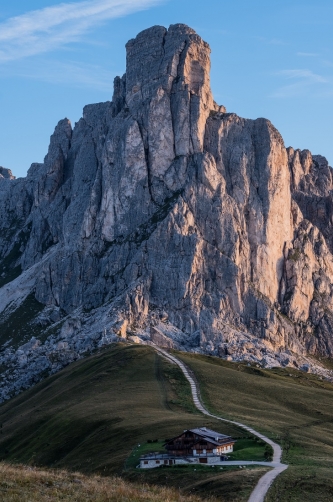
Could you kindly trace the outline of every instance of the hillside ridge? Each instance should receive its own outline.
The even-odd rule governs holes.
[[[210,86],[210,47],[190,28],[182,23],[168,27],[155,26],[142,32],[127,43],[126,74],[115,79],[113,101],[85,106],[82,117],[73,129],[68,119],[61,120],[55,128],[44,163],[31,165],[26,178],[15,179],[10,171],[0,168],[0,329],[6,333],[0,357],[2,368],[1,399],[5,399],[90,352],[122,338],[218,356],[265,366],[290,366],[332,377],[329,371],[321,367],[318,358],[332,357],[333,297],[332,170],[324,157],[285,147],[282,137],[268,120],[261,118],[254,120],[240,118],[214,102]],[[19,336],[14,324],[20,323]]]

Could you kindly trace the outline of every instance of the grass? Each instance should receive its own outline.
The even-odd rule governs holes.
[[[30,223],[23,229],[18,233],[15,240],[16,240],[11,250],[6,257],[0,260],[0,288],[17,278],[22,272],[21,266],[18,262],[22,254],[21,250],[27,243],[31,232],[32,224]],[[11,228],[4,232],[3,238],[6,238],[10,242],[11,242],[17,230],[18,220],[13,219],[12,223]]]
[[[52,500],[52,502],[122,502],[126,501],[145,502],[195,502],[203,500],[196,496],[183,495],[175,489],[144,484],[133,484],[118,477],[85,476],[79,473],[72,473],[62,470],[44,470],[0,463],[0,497],[7,502],[44,502]]]
[[[0,274],[1,272],[0,279],[0,288],[12,281],[16,279],[22,272],[22,268],[21,265],[13,266],[15,267],[6,268],[6,264],[2,261],[2,266],[0,269]]]
[[[291,254],[290,254],[288,258],[293,261],[296,262],[301,258],[301,252],[297,247],[296,250],[295,248]]]
[[[319,364],[320,364],[330,370],[333,370],[333,359],[323,358],[315,358],[318,359]]]
[[[0,316],[0,346],[10,341],[10,346],[15,348],[30,340],[33,335],[40,340],[41,334],[44,330],[39,326],[33,323],[33,321],[38,314],[44,309],[44,306],[35,299],[34,294],[30,294],[18,308],[7,317],[5,310]]]
[[[278,477],[266,498],[266,502],[314,502],[333,500],[333,479],[331,474],[333,466],[333,385],[316,376],[300,372],[296,370],[279,368],[271,370],[259,369],[240,364],[230,363],[217,358],[179,353],[179,357],[193,370],[200,384],[202,397],[207,407],[215,413],[226,418],[236,419],[255,428],[280,443],[284,450],[283,459],[290,467]]]
[[[208,501],[210,497],[219,502],[234,502],[247,501],[251,492],[259,479],[268,469],[260,467],[243,469],[227,466],[223,467],[215,466],[185,465],[179,465],[177,466],[156,468],[149,471],[136,469],[127,474],[127,478],[132,482],[140,483],[149,482],[160,486],[162,485],[173,486],[179,489],[181,493],[195,494],[201,496],[204,501]]]
[[[166,453],[164,446],[165,441],[161,440],[152,440],[155,442],[148,442],[143,444],[139,444],[134,447],[131,453],[127,459],[124,466],[125,470],[136,468],[136,467],[140,462],[140,456],[150,453]]]
[[[142,471],[134,467],[137,461],[132,455],[139,443],[156,450],[156,444],[146,442],[157,439],[162,440],[175,436],[187,428],[205,426],[235,437],[246,436],[241,430],[202,415],[195,410],[191,400],[190,387],[179,368],[169,363],[156,354],[150,347],[119,344],[71,365],[4,404],[0,406],[0,460],[27,464],[32,466],[64,469],[89,475],[93,474],[106,476],[121,475],[123,479],[140,484],[166,485],[180,489],[182,493],[189,493],[194,490],[206,500],[207,492],[212,496],[223,494],[225,501],[244,502],[264,471],[259,468],[244,473],[237,469],[226,469],[215,471],[207,466],[196,471],[192,468],[175,467]],[[213,476],[215,481],[206,481]]]
[[[173,466],[144,471],[134,468],[141,453],[160,449],[164,440],[187,428],[206,426],[237,438],[233,459],[264,460],[265,446],[237,428],[203,416],[193,408],[189,385],[178,368],[164,360],[149,347],[120,344],[77,362],[6,403],[0,407],[0,460],[48,468],[67,469],[66,477],[78,472],[89,477],[100,476],[112,482],[112,476],[121,476],[123,480],[136,486],[168,486],[183,494],[195,494],[205,500],[217,498],[229,502],[244,502],[259,478],[266,470],[262,468],[248,469],[197,466]],[[203,400],[209,409],[225,418],[236,419],[254,427],[282,444],[284,451],[283,459],[290,467],[276,479],[265,502],[326,502],[333,499],[333,482],[331,474],[333,465],[333,385],[315,376],[288,368],[268,370],[228,362],[217,358],[181,353],[176,353],[194,372],[199,383]],[[59,489],[67,497],[66,481]],[[105,500],[94,495],[90,500]],[[36,491],[41,489],[37,480]],[[29,489],[20,487],[22,493]],[[157,500],[167,500],[166,495]],[[78,500],[86,500],[83,495]]]
[[[262,440],[257,441],[253,438],[242,438],[238,439],[234,446],[234,452],[228,455],[230,460],[238,460],[261,461],[267,461],[266,450],[266,445]]]

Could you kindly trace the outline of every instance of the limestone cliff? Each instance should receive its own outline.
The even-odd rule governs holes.
[[[0,167],[0,312],[2,353],[4,398],[95,348],[123,337],[139,342],[152,342],[267,365],[295,365],[311,370],[322,371],[309,356],[333,357],[333,309],[332,170],[325,159],[305,151],[286,149],[281,135],[267,119],[246,120],[214,103],[210,87],[210,48],[194,31],[185,25],[174,25],[167,29],[157,26],[144,31],[128,42],[126,75],[115,79],[113,101],[85,106],[82,117],[73,130],[67,118],[57,123],[44,164],[32,164],[26,178],[14,179],[10,171]]]

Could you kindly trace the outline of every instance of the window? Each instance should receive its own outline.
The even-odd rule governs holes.
[[[156,460],[156,464],[160,464],[160,461],[158,460]]]
[[[144,464],[146,464],[147,466],[148,462],[147,459],[146,461],[145,459]]]

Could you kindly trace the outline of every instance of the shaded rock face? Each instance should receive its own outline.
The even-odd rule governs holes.
[[[167,29],[157,26],[146,30],[128,42],[126,75],[115,79],[113,101],[85,106],[82,117],[73,130],[67,118],[59,122],[51,138],[49,150],[43,164],[33,164],[25,179],[14,179],[10,171],[0,168],[0,311],[3,324],[31,293],[46,312],[27,325],[26,338],[36,322],[47,344],[33,344],[43,362],[43,370],[55,371],[86,351],[124,336],[161,339],[165,345],[257,362],[273,361],[278,365],[308,354],[332,357],[333,308],[332,171],[323,157],[285,147],[281,136],[267,119],[245,120],[213,102],[210,86],[210,48],[194,31],[185,25],[174,25]],[[19,360],[7,346],[5,364]],[[32,380],[38,378],[38,363]]]
[[[0,166],[0,182],[2,178],[3,179],[15,179],[15,178],[12,174],[11,170],[5,168]]]

